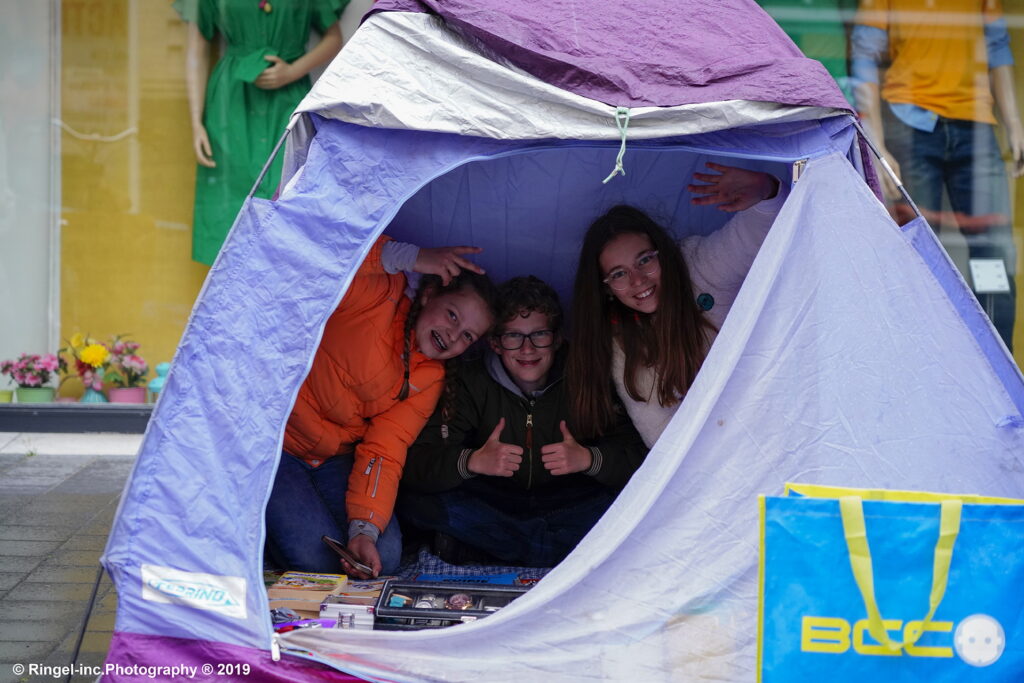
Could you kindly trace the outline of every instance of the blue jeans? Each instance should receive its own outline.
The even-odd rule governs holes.
[[[1002,258],[1010,278],[1010,293],[983,295],[992,297],[990,304],[992,322],[1008,347],[1012,349],[1012,338],[1015,316],[1015,285],[1013,279],[1016,263],[1007,177],[993,126],[989,124],[940,117],[933,132],[919,131],[903,123],[884,106],[886,145],[899,164],[905,187],[934,227],[938,227],[934,217],[942,208],[942,197],[945,190],[961,231],[967,242],[970,258]]]
[[[426,530],[443,533],[513,566],[553,567],[572,551],[617,497],[614,491],[588,480],[577,486],[569,484],[539,492],[512,489],[492,483],[488,477],[476,477],[449,491],[426,494],[403,490],[399,505],[404,522]]]
[[[333,573],[343,572],[339,557],[320,540],[325,535],[347,543],[348,522],[345,501],[349,476],[353,466],[353,455],[340,455],[328,458],[317,468],[287,453],[283,452],[265,516],[267,528],[266,555],[270,563],[281,569]],[[401,534],[397,520],[393,518],[376,543],[382,562],[382,574],[394,573],[401,561]]]

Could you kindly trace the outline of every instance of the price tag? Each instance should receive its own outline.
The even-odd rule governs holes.
[[[974,258],[969,260],[969,268],[975,294],[1008,293],[1010,289],[1009,280],[1003,260],[996,258]]]

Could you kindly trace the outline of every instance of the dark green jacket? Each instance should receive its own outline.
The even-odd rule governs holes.
[[[566,353],[564,346],[559,352],[550,374],[553,379],[547,387],[530,398],[525,396],[508,375],[498,356],[489,352],[484,357],[460,364],[455,408],[447,425],[443,424],[440,405],[409,450],[401,484],[422,492],[435,492],[453,489],[469,478],[479,476],[468,472],[467,465],[469,455],[484,444],[502,417],[507,421],[500,437],[502,442],[521,446],[524,450],[522,466],[510,477],[490,477],[494,484],[505,484],[511,488],[540,493],[551,488],[579,485],[592,486],[595,481],[614,490],[621,489],[644,460],[647,450],[623,409],[618,411],[621,417],[614,430],[594,442],[582,443],[593,453],[593,466],[585,472],[568,475],[552,476],[541,462],[541,447],[564,440],[558,424],[566,419],[569,430],[573,431],[568,415],[568,390],[562,375]],[[532,437],[532,448],[527,447],[528,437]]]

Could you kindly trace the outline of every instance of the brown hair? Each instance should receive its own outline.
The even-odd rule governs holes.
[[[513,320],[518,316],[526,316],[533,312],[537,312],[547,316],[550,329],[557,334],[560,330],[563,314],[557,292],[546,283],[533,275],[512,278],[501,285],[498,289],[497,323],[492,332],[498,334],[503,325]]]
[[[657,375],[655,391],[659,403],[666,406],[676,403],[691,385],[705,358],[709,334],[715,327],[703,314],[695,300],[688,268],[673,238],[645,213],[631,206],[620,205],[612,208],[592,224],[585,235],[574,285],[572,350],[567,371],[569,386],[574,387],[569,414],[584,438],[594,438],[610,427],[614,419],[613,385],[609,373],[612,363],[614,341],[618,340],[625,353],[624,386],[632,399],[645,402],[636,385],[641,368],[652,367]],[[634,234],[647,236],[658,253],[661,272],[657,313],[651,315],[641,314],[628,308],[611,295],[604,283],[599,258],[606,245],[621,234]]]
[[[459,275],[453,278],[448,285],[442,285],[440,277],[433,275],[423,275],[412,301],[405,323],[403,333],[403,350],[402,355],[404,374],[403,384],[395,399],[404,401],[408,396],[410,387],[409,380],[410,369],[409,364],[413,334],[416,322],[424,304],[424,294],[430,292],[430,297],[464,291],[471,291],[479,296],[485,304],[492,317],[492,322],[496,317],[499,292],[489,277],[467,270],[462,270]],[[445,360],[445,385],[442,401],[445,421],[454,404],[457,382],[458,367],[457,358]]]

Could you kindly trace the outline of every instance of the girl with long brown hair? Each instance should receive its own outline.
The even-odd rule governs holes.
[[[713,173],[695,173],[694,179],[703,183],[688,185],[694,205],[716,205],[721,211],[738,212],[723,228],[705,237],[691,236],[677,243],[669,233],[638,208],[622,205],[614,207],[592,224],[584,237],[574,288],[572,353],[568,368],[568,385],[573,387],[572,419],[585,439],[600,435],[615,421],[613,391],[617,393],[648,447],[652,446],[677,409],[696,376],[744,278],[783,200],[779,181],[771,175],[708,162]]]

